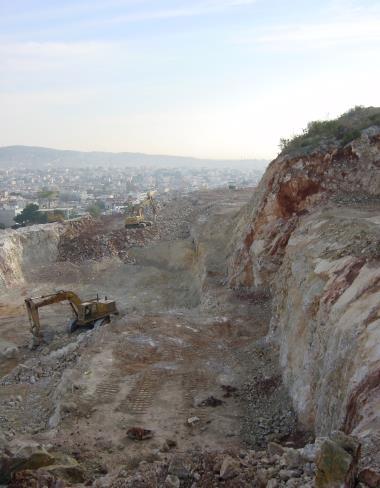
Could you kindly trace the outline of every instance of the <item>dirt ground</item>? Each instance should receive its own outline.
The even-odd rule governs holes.
[[[27,284],[6,292],[0,299],[0,339],[18,346],[18,355],[0,360],[0,426],[9,438],[33,438],[50,449],[71,455],[83,465],[90,478],[137,466],[140,461],[154,459],[168,440],[176,443],[175,451],[240,449],[248,446],[257,447],[270,440],[291,439],[296,431],[296,420],[277,370],[276,351],[268,350],[264,338],[268,329],[271,313],[270,297],[265,294],[243,297],[223,287],[230,234],[229,229],[238,210],[251,196],[253,190],[200,192],[162,205],[155,228],[137,232],[154,234],[154,239],[144,239],[144,245],[128,247],[129,262],[125,262],[118,256],[110,256],[101,260],[63,261],[29,270]],[[36,350],[29,349],[30,337],[23,301],[25,297],[49,293],[60,289],[74,290],[83,298],[106,295],[116,300],[120,315],[109,324],[95,330],[82,330],[70,336],[65,332],[71,309],[66,303],[44,308],[40,313],[47,343]],[[154,434],[151,439],[141,442],[128,438],[127,431],[134,426],[152,430]],[[99,226],[98,232],[114,232],[123,222],[114,218],[108,225]]]

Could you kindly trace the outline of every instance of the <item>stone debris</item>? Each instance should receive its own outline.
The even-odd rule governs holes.
[[[268,442],[292,442],[292,436],[297,430],[297,418],[288,392],[282,383],[278,374],[273,375],[274,371],[273,360],[277,351],[273,348],[268,348],[266,344],[257,343],[248,349],[246,358],[250,365],[251,372],[250,381],[242,385],[241,392],[248,401],[247,415],[242,432],[243,437],[252,448],[268,446]],[[301,444],[305,440],[301,438]]]
[[[0,340],[0,360],[7,359],[14,359],[18,357],[19,353],[19,348],[14,344],[8,341]]]
[[[320,447],[320,450],[316,460],[316,488],[336,488],[343,486],[350,488],[355,486],[357,475],[360,452],[360,443],[354,438],[346,435],[341,432],[334,432],[330,438],[323,441]]]
[[[180,480],[177,476],[169,474],[166,478],[165,481],[165,488],[179,488],[181,483]]]
[[[161,452],[168,452],[176,447],[177,447],[177,443],[175,440],[171,439],[166,439],[160,449]]]
[[[44,446],[40,445],[34,441],[26,440],[16,440],[10,443],[0,451],[0,483],[10,483],[10,486],[39,486],[36,481],[40,478],[45,479],[49,486],[66,486],[61,482],[78,483],[84,482],[86,477],[84,469],[79,465],[77,461],[70,456],[56,453],[50,453]],[[54,485],[53,481],[57,481],[61,479],[60,484]],[[30,485],[26,484],[29,479]],[[39,472],[42,467],[41,474]]]
[[[10,481],[12,473],[29,469],[33,470],[53,464],[55,459],[52,455],[47,452],[44,448],[34,441],[28,442],[16,441],[7,445],[0,454],[0,483],[5,483]]]
[[[105,219],[96,220],[92,219],[86,219],[75,226],[74,228],[70,226],[67,230],[61,237],[58,248],[59,253],[58,260],[63,262],[82,263],[88,260],[100,261],[106,258],[118,258],[127,263],[133,264],[134,260],[128,257],[128,250],[133,247],[140,247],[159,238],[158,228],[154,226],[147,227],[143,229],[124,229],[123,220],[119,218],[117,221],[118,228],[114,226],[107,228],[111,224]]]
[[[222,486],[234,488],[248,487],[266,487],[279,488],[285,487],[314,488],[314,476],[315,464],[311,465],[300,458],[300,463],[296,468],[292,468],[286,464],[285,455],[288,449],[283,446],[283,455],[275,454],[271,455],[267,450],[258,451],[248,450],[221,452],[211,451],[188,452],[181,454],[163,454],[160,459],[151,463],[140,464],[138,468],[132,472],[126,473],[120,473],[104,485],[111,488],[142,487],[146,486],[169,487],[175,486],[207,488]]]
[[[170,463],[168,467],[168,472],[170,475],[178,477],[179,479],[183,479],[185,480],[189,478],[191,474],[188,464],[188,460],[186,456],[175,454],[172,458]]]
[[[240,469],[240,465],[239,461],[230,456],[226,456],[223,460],[220,470],[219,477],[223,480],[227,480],[236,477],[238,474]]]
[[[62,480],[70,484],[75,483],[82,483],[86,481],[86,476],[84,470],[78,463],[74,462],[66,465],[62,464],[55,464],[45,467],[44,471],[54,476],[58,480]]]
[[[45,458],[33,459],[33,464],[19,464],[20,469],[8,473],[6,479],[11,487],[38,486],[37,480],[44,480],[47,487],[60,488],[77,483],[106,488],[132,488],[156,486],[166,488],[194,486],[205,488],[219,486],[238,488],[246,486],[280,488],[284,487],[307,488],[354,486],[357,480],[356,471],[361,446],[354,438],[337,431],[331,438],[317,438],[317,464],[311,463],[304,459],[305,450],[291,448],[271,442],[266,450],[212,451],[189,451],[182,453],[172,453],[162,452],[152,462],[142,461],[133,469],[121,469],[117,474],[100,476],[95,480],[87,475],[85,470],[70,456],[57,454],[51,455],[39,445],[27,446],[31,454],[43,451]],[[372,469],[362,470],[359,476],[362,486],[375,487],[377,482],[376,474]],[[175,447],[173,441],[169,442]],[[33,458],[29,457],[28,462]]]
[[[190,234],[190,217],[194,212],[194,206],[185,199],[166,202],[164,216],[158,211],[157,220],[153,225],[142,228],[125,228],[123,218],[119,216],[113,217],[102,217],[96,220],[90,217],[66,224],[66,229],[60,237],[58,248],[58,262],[69,262],[79,264],[89,260],[100,261],[106,258],[117,258],[128,264],[134,264],[134,258],[129,255],[129,249],[136,247],[143,247],[157,240],[163,240],[167,241],[188,238]],[[146,216],[148,220],[152,217],[148,210]]]
[[[66,488],[67,484],[62,480],[57,478],[52,474],[42,470],[34,471],[28,470],[15,473],[12,477],[12,479],[8,485],[9,488]]]
[[[376,471],[376,470],[370,467],[363,467],[365,468],[361,469],[358,475],[358,479],[366,486],[370,487],[371,488],[376,488],[380,487],[380,471]]]
[[[193,426],[200,422],[200,418],[196,416],[192,417],[191,417],[187,419],[187,423],[189,426]]]

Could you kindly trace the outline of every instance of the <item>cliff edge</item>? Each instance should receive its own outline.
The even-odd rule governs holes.
[[[312,123],[304,133],[290,141],[283,141],[284,150],[269,166],[252,200],[238,217],[235,240],[228,267],[228,282],[231,288],[253,290],[265,288],[272,292],[274,312],[269,337],[278,344],[283,378],[290,392],[301,423],[319,436],[329,435],[333,430],[340,429],[359,438],[362,443],[362,468],[369,466],[380,471],[380,455],[377,448],[380,440],[380,166],[380,108],[356,108],[335,121]]]

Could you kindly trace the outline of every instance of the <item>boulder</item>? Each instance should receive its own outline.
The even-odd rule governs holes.
[[[17,358],[19,351],[17,345],[11,342],[3,340],[0,340],[0,359],[12,359]]]
[[[168,452],[172,449],[177,446],[177,442],[171,439],[166,439],[168,440],[165,440],[161,448],[160,447],[161,452]]]
[[[18,479],[23,480],[23,483],[27,483],[27,479],[36,479],[40,476],[41,480],[45,475],[50,479],[54,479],[63,480],[69,483],[81,483],[85,481],[85,474],[83,469],[76,460],[66,454],[58,453],[51,453],[34,441],[24,441],[16,440],[7,447],[0,456],[0,483],[4,483]],[[23,472],[17,478],[16,474]],[[41,471],[40,475],[35,474]]]
[[[316,476],[316,488],[339,488],[343,486],[349,488],[354,486],[360,452],[360,443],[355,439],[342,433],[334,433],[331,439],[326,439],[321,445],[320,451],[317,457],[316,462],[317,469]]]
[[[240,463],[237,460],[230,456],[227,456],[223,459],[222,464],[220,470],[219,477],[223,480],[228,480],[232,478],[233,478],[239,474],[240,467]]]
[[[177,476],[169,474],[166,478],[165,481],[165,488],[179,488],[180,486],[180,480]]]
[[[317,456],[320,449],[320,446],[321,442],[318,438],[314,444],[306,444],[303,448],[299,449],[299,451],[301,458],[305,461],[313,463],[315,460]]]
[[[282,481],[286,481],[292,478],[292,471],[283,469],[282,468],[279,472],[279,477]]]
[[[268,449],[267,447],[268,452],[271,456],[276,455],[282,456],[286,449],[286,448],[279,444],[274,442],[269,442],[268,445]]]
[[[28,470],[17,472],[12,475],[12,479],[8,485],[9,488],[37,488],[41,487],[48,488],[64,488],[67,486],[63,480],[58,480],[52,475],[41,469],[37,471]]]
[[[192,427],[193,426],[197,424],[199,421],[200,423],[200,418],[196,416],[192,417],[191,417],[187,419],[187,424]]]
[[[12,473],[27,470],[35,470],[53,464],[55,460],[54,456],[49,453],[41,446],[34,442],[26,442],[19,442],[8,447],[0,455],[0,483],[5,483],[10,481]]]
[[[75,465],[63,465],[55,464],[45,467],[44,471],[52,475],[56,478],[71,483],[83,483],[85,480],[85,474],[83,469],[80,465],[76,463]]]
[[[277,488],[279,485],[277,480],[273,478],[269,480],[266,486],[266,488]]]
[[[287,466],[291,468],[296,468],[302,465],[303,463],[301,456],[298,450],[296,449],[290,448],[286,448],[284,454],[283,453],[283,458]]]
[[[336,443],[346,451],[350,453],[354,458],[359,458],[360,454],[360,444],[356,438],[352,436],[347,435],[340,431],[334,431],[330,437],[332,441]]]
[[[359,473],[358,477],[360,481],[364,483],[371,488],[375,488],[380,487],[380,471],[373,468],[368,467],[364,467]]]
[[[266,469],[258,469],[256,473],[256,480],[258,484],[258,486],[262,487],[266,487],[268,482],[268,473]]]
[[[168,472],[168,474],[175,476],[176,476],[180,479],[186,479],[190,478],[191,474],[189,467],[187,465],[186,461],[184,457],[179,455],[174,455],[169,465]]]

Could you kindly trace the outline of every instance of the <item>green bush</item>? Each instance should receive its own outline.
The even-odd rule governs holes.
[[[279,146],[282,151],[290,151],[300,149],[313,149],[317,147],[322,143],[327,143],[336,142],[342,147],[360,136],[362,130],[372,125],[380,125],[380,109],[366,108],[360,106],[356,106],[338,118],[333,120],[321,121],[319,120],[308,123],[307,128],[303,130],[302,134],[295,135],[289,139],[281,138]]]
[[[47,217],[46,213],[39,212],[39,206],[35,204],[28,204],[22,211],[21,213],[14,217],[14,221],[19,224],[23,225],[47,223]]]
[[[92,217],[96,218],[100,216],[101,212],[101,210],[99,206],[95,204],[91,204],[93,205],[88,206],[86,210],[89,212]]]

